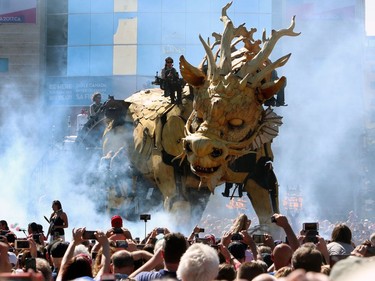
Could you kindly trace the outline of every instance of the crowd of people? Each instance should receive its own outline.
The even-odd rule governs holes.
[[[355,215],[353,211],[346,214],[342,214],[342,220],[316,219],[318,223],[319,227],[319,234],[326,239],[329,239],[334,228],[336,224],[340,223],[344,223],[349,226],[352,232],[352,239],[355,244],[359,244],[363,241],[367,239],[371,234],[375,232],[375,221],[370,218],[359,218]],[[202,219],[200,223],[203,228],[210,229],[211,233],[219,236],[224,231],[230,228],[233,220],[231,217],[220,217],[213,214],[206,214]],[[300,223],[300,218],[287,215],[290,223],[295,232],[298,232],[302,227],[302,223]],[[255,213],[253,212],[248,214],[253,226],[258,225],[258,219]]]
[[[287,217],[281,214],[273,214],[274,224],[286,235],[286,241],[276,240],[269,234],[265,233],[256,235],[251,233],[251,221],[246,214],[240,214],[235,220],[230,222],[229,229],[220,235],[215,235],[209,225],[196,225],[190,234],[177,232],[161,226],[153,229],[142,241],[133,237],[131,229],[124,227],[124,222],[120,215],[113,216],[107,229],[88,231],[85,227],[73,228],[71,241],[66,243],[64,234],[69,227],[67,214],[63,211],[60,201],[56,200],[52,203],[53,212],[48,220],[50,225],[46,236],[40,224],[33,222],[28,225],[26,240],[18,238],[9,228],[6,220],[0,220],[1,233],[0,240],[0,280],[24,278],[43,281],[90,280],[135,280],[139,281],[158,280],[202,281],[219,280],[252,280],[257,281],[280,280],[329,280],[334,281],[357,280],[372,280],[375,270],[375,231],[357,242],[353,242],[353,230],[350,221],[334,224],[328,240],[322,237],[317,228],[317,224],[306,224],[306,228],[297,233],[293,229]]]

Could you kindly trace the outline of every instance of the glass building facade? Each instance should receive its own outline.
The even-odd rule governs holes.
[[[90,96],[95,91],[100,91],[105,95],[113,95],[117,98],[124,98],[136,91],[152,86],[155,74],[163,67],[165,57],[170,56],[174,59],[177,67],[179,55],[184,55],[193,66],[199,64],[205,52],[198,38],[199,33],[205,39],[210,38],[213,31],[221,33],[224,27],[220,20],[221,10],[228,2],[220,0],[181,0],[177,1],[167,0],[70,0],[66,1],[49,0],[47,4],[47,71],[45,93],[47,103],[53,105],[81,106],[90,103]],[[262,29],[271,30],[272,24],[272,0],[236,0],[228,10],[228,14],[236,26],[246,22],[247,28],[254,27],[259,30],[255,37],[260,38]]]

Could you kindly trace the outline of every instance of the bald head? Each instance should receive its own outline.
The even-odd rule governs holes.
[[[275,269],[275,271],[285,266],[287,266],[291,264],[291,259],[293,254],[293,250],[292,249],[288,244],[283,243],[278,245],[274,248],[274,249],[271,257],[274,263]]]

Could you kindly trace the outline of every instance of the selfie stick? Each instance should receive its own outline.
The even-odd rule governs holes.
[[[142,219],[144,220],[145,224],[145,236],[144,236],[146,240],[147,235],[146,237],[147,233],[146,229],[147,221],[148,221],[147,218]]]

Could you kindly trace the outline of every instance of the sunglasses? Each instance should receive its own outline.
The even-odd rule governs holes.
[[[174,63],[171,61],[167,61],[167,63]]]

